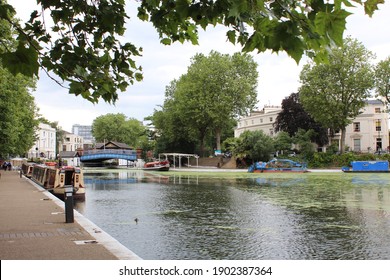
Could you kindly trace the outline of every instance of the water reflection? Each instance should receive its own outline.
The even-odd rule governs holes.
[[[354,174],[328,174],[324,175],[310,174],[278,175],[243,178],[227,177],[223,179],[199,176],[184,176],[177,174],[165,176],[142,172],[116,172],[118,173],[85,174],[87,188],[87,198],[85,202],[77,205],[79,211],[141,257],[147,259],[390,259],[390,204],[389,179],[384,175],[377,175],[373,181],[367,176],[357,178]],[[136,224],[134,218],[140,220]]]

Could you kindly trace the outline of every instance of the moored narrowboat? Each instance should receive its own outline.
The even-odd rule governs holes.
[[[387,161],[352,161],[349,166],[344,166],[342,167],[342,171],[348,173],[348,172],[355,173],[386,173],[390,172],[389,167],[389,162]]]
[[[145,163],[144,167],[142,168],[143,170],[160,171],[169,171],[170,165],[169,161],[167,160],[163,161],[157,161]]]
[[[33,168],[34,164],[32,163],[23,163],[22,166],[22,171],[25,177],[26,176],[27,178],[31,178]]]
[[[85,200],[85,188],[84,183],[83,174],[80,168],[76,167],[69,166],[65,166],[57,168],[55,166],[37,165],[33,165],[31,179],[35,182],[55,195],[61,199],[64,199],[65,193],[65,186],[73,186],[73,198],[77,200]]]

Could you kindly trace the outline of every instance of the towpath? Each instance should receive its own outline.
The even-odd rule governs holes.
[[[141,259],[101,229],[76,211],[74,213],[74,223],[66,223],[64,202],[58,199],[26,178],[20,176],[17,171],[0,171],[0,260],[96,260]]]

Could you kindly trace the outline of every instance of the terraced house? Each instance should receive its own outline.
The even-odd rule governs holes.
[[[378,152],[378,153],[389,152],[389,116],[386,110],[385,104],[379,100],[368,100],[361,114],[356,117],[346,129],[346,147],[351,151],[367,153],[371,153]],[[274,124],[277,116],[282,109],[281,106],[265,106],[263,110],[252,112],[250,116],[241,118],[238,123],[234,133],[235,137],[239,137],[243,132],[248,130],[250,131],[261,130],[269,136],[275,136]],[[329,143],[334,143],[339,144],[340,140],[340,133],[336,132],[336,134],[331,137]],[[326,147],[317,147],[321,150],[326,150]]]

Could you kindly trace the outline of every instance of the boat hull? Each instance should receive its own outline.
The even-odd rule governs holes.
[[[346,170],[341,170],[345,173],[390,173],[390,170],[386,171],[362,171]]]
[[[342,167],[342,171],[346,173],[388,173],[390,172],[389,168],[389,164],[388,161],[351,161],[350,166],[346,166]]]
[[[53,166],[37,165],[33,165],[31,175],[31,180],[50,192],[57,197],[61,199],[65,199],[65,187],[69,186],[73,186],[73,198],[76,200],[85,200],[85,189],[83,175],[81,169],[73,167],[66,166],[58,168]]]
[[[268,162],[257,162],[253,164],[249,167],[248,172],[259,173],[304,173],[309,172],[307,169],[306,164],[302,164],[288,159],[276,159],[276,158]]]
[[[170,166],[169,161],[154,161],[156,162],[151,162],[145,163],[144,168],[143,166],[142,170],[155,171],[169,171]]]
[[[161,166],[159,167],[146,167],[142,168],[142,170],[149,171],[169,171],[169,166]]]
[[[298,169],[300,170],[280,169],[264,169],[262,170],[254,170],[253,173],[305,173],[309,172],[308,170]]]

